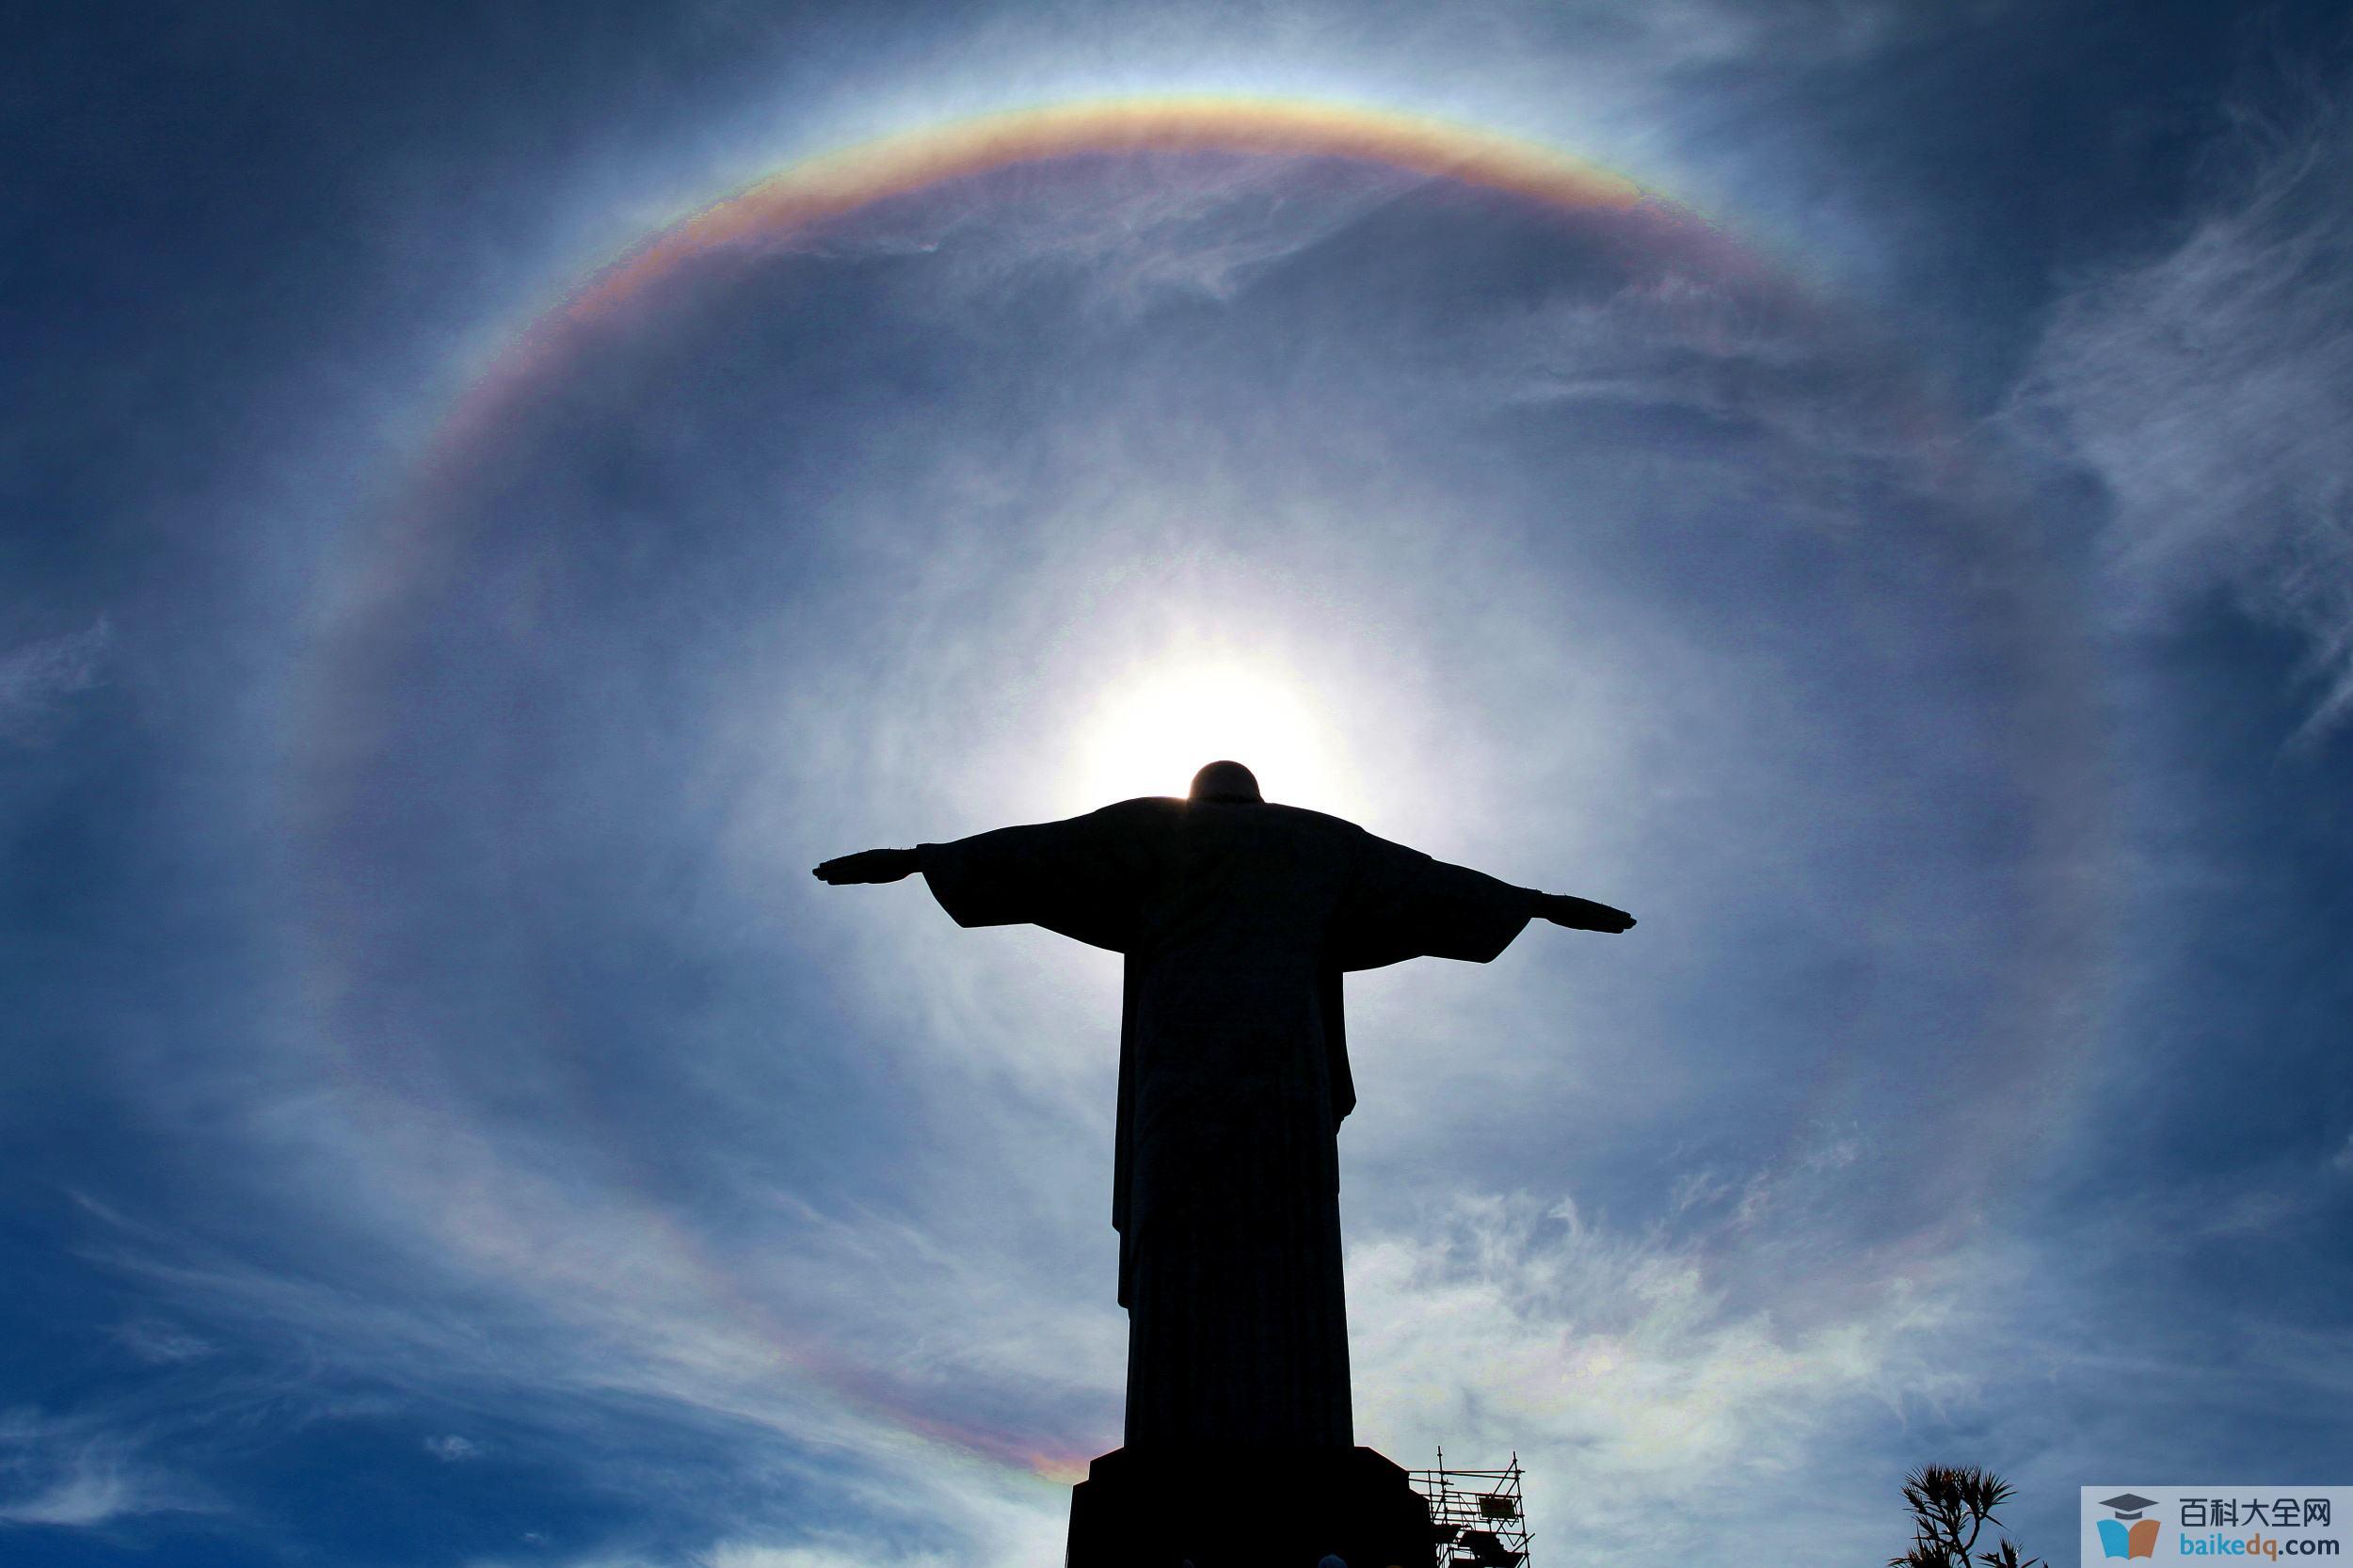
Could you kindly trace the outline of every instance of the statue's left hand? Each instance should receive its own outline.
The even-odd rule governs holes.
[[[903,879],[920,869],[918,852],[910,849],[878,849],[856,853],[825,861],[813,868],[812,874],[830,885],[869,884],[888,883]]]

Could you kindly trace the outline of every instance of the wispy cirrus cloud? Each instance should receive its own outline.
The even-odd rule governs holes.
[[[170,1365],[201,1359],[215,1353],[217,1347],[204,1337],[170,1322],[152,1318],[137,1318],[117,1325],[112,1332],[115,1339],[138,1359],[152,1365]]]
[[[132,1515],[200,1510],[207,1506],[196,1495],[149,1462],[136,1437],[110,1429],[86,1414],[55,1414],[24,1407],[0,1411],[0,1524],[87,1528]]]
[[[1958,1348],[1986,1332],[1983,1317],[1951,1283],[1985,1265],[1976,1244],[1958,1239],[1811,1273],[1805,1290],[1757,1289],[1756,1280],[1819,1241],[1826,1204],[1818,1198],[1789,1224],[1757,1225],[1766,1194],[1791,1182],[1765,1175],[1737,1186],[1746,1196],[1702,1228],[1613,1228],[1567,1199],[1546,1201],[1529,1194],[1454,1194],[1417,1230],[1386,1234],[1351,1248],[1351,1287],[1360,1430],[1409,1464],[1430,1464],[1426,1442],[1444,1443],[1454,1464],[1490,1465],[1515,1452],[1529,1472],[1532,1510],[1576,1527],[1601,1554],[1701,1554],[1793,1474],[1824,1479],[1858,1468],[1858,1433],[1889,1411],[1972,1397],[1984,1368]],[[1817,1547],[1852,1527],[1854,1552],[1875,1550],[1882,1523],[1865,1509],[1852,1516],[1809,1515],[1803,1532]],[[1661,1519],[1658,1500],[1678,1496],[1672,1519]]]
[[[2304,734],[2329,730],[2353,711],[2353,213],[2342,197],[2353,178],[2353,114],[2340,94],[2312,92],[2287,115],[2243,115],[2233,139],[2212,156],[2216,190],[2162,251],[2081,278],[2060,299],[2007,416],[2013,426],[2090,471],[2114,506],[2106,536],[2113,584],[2128,617],[2156,617],[2221,589],[2254,615],[2303,635],[2315,696]]]
[[[99,684],[114,633],[104,616],[85,631],[23,643],[0,655],[0,741],[24,745],[38,744],[60,705],[72,696]]]
[[[959,1560],[946,1555],[925,1553],[910,1556],[876,1557],[872,1541],[856,1536],[837,1535],[816,1543],[779,1546],[730,1542],[714,1546],[705,1559],[708,1568],[869,1568],[887,1563],[889,1568],[941,1568]]]
[[[560,1432],[573,1463],[625,1487],[646,1485],[648,1463],[664,1472],[665,1541],[604,1543],[594,1561],[683,1564],[678,1536],[744,1540],[779,1552],[823,1542],[845,1512],[894,1517],[912,1562],[941,1539],[971,1543],[983,1560],[1033,1560],[1045,1547],[1064,1494],[1028,1466],[1069,1457],[1050,1432],[1024,1435],[1019,1414],[1031,1399],[1064,1405],[1073,1378],[1102,1377],[1100,1345],[1070,1370],[1070,1336],[1037,1326],[1068,1319],[1067,1304],[1014,1298],[1013,1282],[978,1273],[988,1259],[874,1215],[853,1224],[801,1211],[755,1249],[760,1259],[722,1270],[666,1216],[578,1178],[440,1156],[456,1169],[424,1175],[412,1142],[367,1185],[417,1224],[410,1245],[376,1236],[402,1262],[393,1267],[313,1246],[300,1266],[240,1256],[85,1203],[105,1236],[88,1256],[205,1324],[206,1343],[302,1347],[268,1375],[200,1370],[201,1405],[112,1400],[63,1416],[16,1419],[18,1496],[0,1504],[0,1518],[88,1527],[119,1515],[193,1506],[139,1461],[267,1419],[272,1428],[508,1413],[496,1437],[433,1428],[405,1441],[442,1465],[489,1466]],[[910,1276],[963,1279],[951,1301],[906,1288]],[[857,1333],[837,1317],[850,1296],[869,1320]],[[133,1444],[109,1434],[152,1428],[152,1440]],[[746,1505],[741,1491],[755,1479],[765,1502]]]

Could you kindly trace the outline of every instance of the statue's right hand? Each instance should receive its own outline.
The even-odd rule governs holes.
[[[813,868],[812,874],[830,885],[895,883],[919,870],[919,852],[909,849],[878,849],[856,853],[825,861]]]
[[[1573,929],[1621,935],[1637,923],[1635,917],[1625,911],[1602,904],[1567,895],[1545,895],[1538,913],[1553,923]]]

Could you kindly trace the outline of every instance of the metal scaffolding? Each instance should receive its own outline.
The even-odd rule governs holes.
[[[1441,1447],[1435,1469],[1411,1472],[1412,1485],[1430,1504],[1435,1543],[1434,1568],[1527,1568],[1529,1537],[1522,1499],[1521,1470],[1514,1451],[1508,1468],[1497,1470],[1466,1470],[1447,1468]]]

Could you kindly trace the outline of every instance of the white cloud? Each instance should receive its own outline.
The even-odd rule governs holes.
[[[184,1489],[169,1481],[141,1458],[136,1442],[80,1416],[48,1415],[29,1407],[0,1411],[0,1524],[88,1528],[126,1516],[203,1507]]]
[[[69,1526],[93,1526],[123,1513],[141,1512],[130,1481],[111,1462],[95,1458],[75,1467],[72,1472],[34,1495],[0,1505],[0,1518],[15,1523]]]
[[[2159,616],[2223,588],[2252,613],[2303,634],[2317,696],[2306,733],[2330,728],[2353,709],[2353,212],[2342,196],[2353,180],[2353,112],[2319,99],[2292,125],[2248,120],[2225,153],[2236,175],[2163,253],[2084,278],[2059,302],[2009,416],[2014,425],[2085,465],[2105,485],[2115,508],[2106,543],[2124,610],[2135,618]]]
[[[586,1555],[553,1560],[543,1551],[544,1538],[536,1532],[525,1532],[521,1538],[529,1550],[518,1557],[476,1558],[469,1560],[467,1568],[676,1568],[679,1560],[672,1554],[649,1554],[628,1548],[601,1547]]]
[[[1638,278],[1608,295],[1557,296],[1529,316],[1497,320],[1465,362],[1497,378],[1507,401],[1679,409],[1763,440],[1729,453],[1724,466],[1786,515],[1837,526],[1869,521],[1888,509],[1879,496],[1891,489],[1967,500],[1966,468],[1956,432],[1904,366],[1777,280],[1705,276],[1673,268]],[[1694,217],[1661,209],[1651,221],[1686,230],[1685,244],[1703,228]]]
[[[934,201],[907,211],[882,210],[844,233],[829,233],[813,243],[852,251],[891,254],[937,250],[952,237],[934,273],[928,306],[951,321],[969,312],[974,296],[988,296],[1048,272],[1068,295],[1080,320],[1100,313],[1117,320],[1176,296],[1230,299],[1254,274],[1326,238],[1428,179],[1386,166],[1324,170],[1320,200],[1307,204],[1295,200],[1304,157],[1258,156],[1236,159],[1213,170],[1199,160],[1172,160],[1170,178],[1158,184],[1061,168],[1038,175],[1018,168],[998,174],[987,191],[954,204]]]
[[[1737,1304],[1721,1276],[1792,1244],[1751,1236],[1747,1223],[1734,1217],[1710,1240],[1625,1233],[1591,1222],[1573,1202],[1547,1205],[1524,1195],[1459,1197],[1422,1230],[1377,1238],[1351,1250],[1351,1301],[1360,1438],[1393,1444],[1392,1455],[1412,1467],[1431,1464],[1429,1448],[1444,1443],[1451,1464],[1486,1465],[1515,1452],[1528,1470],[1531,1520],[1574,1519],[1590,1556],[1666,1561],[1704,1555],[1737,1517],[1764,1520],[1779,1508],[1792,1475],[1822,1481],[1854,1452],[1861,1432],[1905,1401],[1962,1397],[1971,1390],[1947,1352],[1975,1327],[1960,1294],[1945,1288],[1967,1261],[1960,1253],[1916,1257],[1904,1269],[1785,1270],[1785,1300]],[[1867,1553],[1877,1537],[1836,1543],[1837,1523],[1816,1512],[1792,1526],[1832,1532],[1831,1542]]]
[[[37,740],[46,721],[65,698],[98,684],[113,632],[104,616],[85,631],[22,644],[0,656],[0,739],[28,745]]]
[[[1967,0],[1961,4],[1929,6],[1877,0],[1657,0],[1616,14],[1625,18],[1657,62],[1694,67],[1768,60],[1785,63],[1829,60],[1853,62],[1870,58],[1894,47],[1982,24],[2009,8],[2006,0]],[[1584,8],[1589,16],[1612,15],[1596,5]]]
[[[924,1553],[905,1554],[876,1550],[871,1539],[838,1534],[813,1543],[780,1546],[728,1542],[712,1548],[701,1560],[700,1568],[948,1568],[949,1564],[968,1561],[966,1558]]]
[[[117,1325],[113,1332],[116,1338],[140,1359],[161,1366],[196,1360],[214,1354],[216,1348],[209,1340],[170,1323],[152,1319],[137,1319]]]
[[[1013,1398],[1063,1401],[1072,1382],[1115,1377],[1117,1348],[1090,1345],[1073,1367],[1066,1304],[1024,1293],[1025,1275],[968,1236],[935,1235],[880,1214],[838,1221],[806,1212],[776,1230],[741,1273],[724,1273],[680,1232],[680,1218],[636,1199],[500,1164],[484,1146],[446,1128],[406,1127],[389,1105],[378,1105],[376,1135],[386,1141],[370,1190],[412,1215],[418,1234],[381,1233],[378,1249],[411,1262],[398,1289],[332,1285],[256,1267],[86,1206],[119,1234],[104,1262],[300,1354],[282,1381],[219,1400],[303,1415],[347,1414],[354,1384],[375,1388],[366,1415],[387,1416],[411,1395],[504,1401],[520,1389],[566,1402],[576,1420],[592,1421],[609,1402],[659,1410],[667,1433],[724,1430],[733,1461],[791,1487],[818,1486],[846,1508],[972,1544],[976,1561],[1038,1559],[1059,1487],[1028,1468],[1029,1449],[1058,1447],[1048,1426],[1002,1416]],[[102,1447],[67,1475],[54,1456],[11,1517],[147,1510],[152,1492]],[[451,1464],[479,1456],[480,1445],[457,1433],[426,1436],[425,1451]],[[633,1562],[628,1548],[607,1546],[597,1561]],[[997,1411],[969,1410],[974,1390]],[[1079,1326],[1099,1341],[1101,1322]]]

